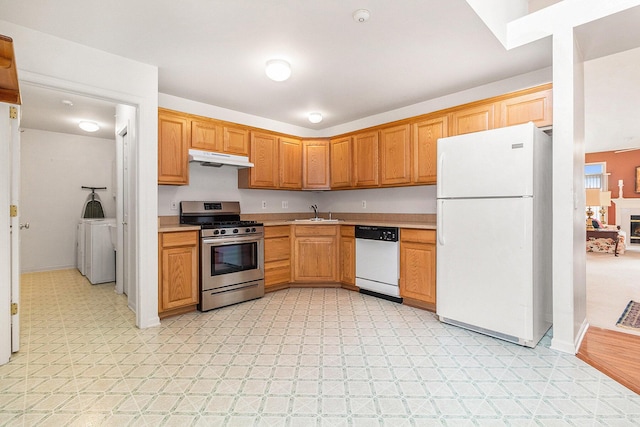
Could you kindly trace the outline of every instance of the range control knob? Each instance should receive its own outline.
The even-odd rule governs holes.
[[[220,231],[220,234],[226,234],[226,230],[224,229]]]
[[[213,233],[215,235],[217,235],[221,232],[218,230],[214,230]]]
[[[255,227],[251,229],[252,232],[256,232],[257,231]]]
[[[233,233],[236,234],[238,233],[238,229],[233,229]]]
[[[251,229],[250,228],[246,228],[245,233],[250,233],[251,231]]]

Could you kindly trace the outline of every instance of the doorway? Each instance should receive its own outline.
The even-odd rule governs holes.
[[[99,193],[106,217],[115,217],[117,226],[116,256],[120,260],[116,262],[115,291],[121,294],[127,290],[129,308],[136,312],[135,292],[129,290],[135,282],[130,279],[133,275],[130,271],[131,238],[122,239],[128,220],[130,190],[125,201],[123,191],[128,188],[131,168],[123,165],[130,157],[129,151],[135,146],[135,131],[129,130],[135,126],[136,108],[119,102],[66,91],[58,88],[22,82],[23,113],[22,120],[23,138],[30,133],[40,142],[55,143],[62,149],[53,149],[48,157],[40,156],[41,165],[35,165],[40,175],[52,174],[57,169],[59,176],[66,176],[67,180],[52,186],[48,194],[30,205],[26,202],[23,210],[24,220],[31,223],[31,229],[24,232],[26,249],[21,252],[32,257],[37,255],[39,264],[27,262],[23,271],[33,271],[77,267],[75,222],[81,217],[82,205],[87,195],[83,194],[79,203],[80,182],[76,179],[82,179],[83,185],[108,187]],[[43,235],[36,232],[52,225],[61,230],[61,235],[54,239],[49,237],[49,248],[41,243],[34,245],[38,250],[35,255],[30,241],[34,236]],[[92,120],[99,124],[101,130],[94,135],[85,133],[76,126],[80,120]],[[28,168],[22,176],[24,192],[29,194],[31,183]],[[50,262],[41,262],[53,251],[56,247],[54,260]],[[75,169],[84,170],[82,178],[72,178]],[[60,207],[61,212],[56,211],[56,204]]]

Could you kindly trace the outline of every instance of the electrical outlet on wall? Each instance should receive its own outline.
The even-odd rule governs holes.
[[[262,209],[266,209],[267,208],[267,204],[266,201],[263,200],[261,203]]]
[[[177,210],[178,208],[178,202],[176,201],[171,201],[170,204],[170,209],[173,210]]]
[[[366,200],[362,200],[362,208],[365,209],[366,209]]]
[[[284,209],[288,209],[288,201],[282,201],[282,208]]]

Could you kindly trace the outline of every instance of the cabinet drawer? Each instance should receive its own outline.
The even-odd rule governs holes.
[[[265,264],[265,286],[269,286],[277,284],[286,283],[290,282],[291,270],[290,260],[282,260],[284,261],[269,262]]]
[[[295,236],[336,236],[337,232],[337,226],[333,225],[299,225],[295,227]]]
[[[290,250],[291,246],[289,236],[283,237],[271,238],[265,239],[265,243],[264,256],[265,263],[275,261],[282,260],[286,260],[290,259]]]
[[[273,237],[280,237],[289,236],[290,232],[290,226],[286,225],[279,226],[264,226],[264,235],[265,239]]]
[[[160,246],[166,248],[166,247],[189,246],[196,246],[198,242],[198,231],[185,231],[183,232],[169,232],[161,233],[161,242]]]
[[[355,226],[340,226],[340,235],[344,237],[355,237]]]
[[[436,243],[436,230],[407,229],[401,229],[400,235],[400,239],[402,242],[407,241],[422,243]]]

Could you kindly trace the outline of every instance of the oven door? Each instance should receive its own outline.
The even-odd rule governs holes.
[[[201,291],[223,288],[234,287],[245,283],[264,279],[264,241],[262,236],[247,236],[245,237],[213,238],[203,238],[201,244]]]

